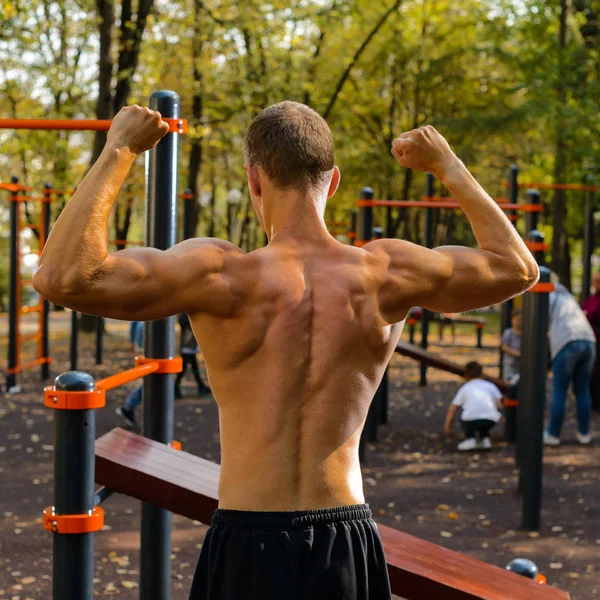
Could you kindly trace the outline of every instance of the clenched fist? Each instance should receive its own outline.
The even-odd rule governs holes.
[[[113,120],[108,133],[107,144],[117,147],[126,147],[135,154],[139,154],[154,147],[169,130],[169,125],[163,120],[159,112],[133,105],[121,109]]]
[[[439,134],[435,128],[428,125],[402,134],[393,141],[391,152],[401,166],[420,171],[430,172],[440,180],[448,169],[459,161],[443,136]]]

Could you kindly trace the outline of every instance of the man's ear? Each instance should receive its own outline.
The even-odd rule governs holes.
[[[259,175],[258,170],[256,166],[252,165],[245,164],[244,167],[246,171],[248,178],[248,182],[250,194],[259,197],[261,196],[261,188]]]
[[[327,199],[332,198],[336,192],[340,183],[341,177],[340,169],[336,166],[334,166],[332,177],[329,187],[327,195]]]

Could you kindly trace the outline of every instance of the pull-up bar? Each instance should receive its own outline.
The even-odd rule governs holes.
[[[56,119],[0,119],[0,129],[17,129],[40,130],[66,130],[89,131],[107,131],[110,127],[112,120]],[[169,132],[173,133],[186,134],[188,127],[188,123],[186,119],[166,118],[162,120],[169,124]]]
[[[356,206],[361,207],[384,207],[415,208],[458,209],[462,206],[458,202],[430,201],[426,200],[418,201],[411,200],[407,201],[367,200],[362,199],[356,201]],[[496,203],[500,209],[510,211],[535,212],[542,212],[543,208],[542,205],[533,204]]]

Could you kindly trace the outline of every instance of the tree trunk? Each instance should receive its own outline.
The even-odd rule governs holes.
[[[567,94],[565,79],[566,74],[565,63],[565,54],[569,0],[560,0],[559,52],[558,79],[555,86],[557,109],[554,178],[555,183],[564,182],[567,169],[567,151],[564,130],[564,107],[566,106]],[[567,209],[564,190],[555,190],[552,200],[552,217],[553,233],[551,259],[551,267],[558,275],[563,283],[570,289],[570,271],[567,263],[564,259],[564,250],[566,243],[565,221],[567,216]]]
[[[111,119],[111,98],[113,65],[112,52],[113,29],[115,20],[114,0],[97,0],[96,4],[99,22],[99,58],[98,95],[96,103],[96,118],[101,119]],[[96,162],[106,142],[106,132],[96,131],[94,139],[94,143],[90,163],[90,167]]]

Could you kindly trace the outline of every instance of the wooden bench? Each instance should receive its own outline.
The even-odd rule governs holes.
[[[96,482],[111,489],[192,519],[208,524],[217,505],[219,465],[118,428],[96,440]],[[378,525],[385,549],[392,590],[406,600],[570,600],[566,592],[546,586],[467,556],[438,546],[385,526]]]
[[[466,370],[465,365],[448,360],[410,343],[399,341],[396,348],[397,353],[417,361],[427,366],[449,372],[464,378]],[[506,394],[509,388],[509,383],[503,380],[484,374],[481,376],[486,380],[495,384],[502,392]]]
[[[441,333],[444,325],[449,324],[461,323],[462,324],[473,324],[476,329],[476,348],[483,348],[482,341],[483,331],[486,324],[486,317],[470,316],[466,315],[448,316],[438,313],[429,313],[432,315],[431,320],[439,323],[440,331],[440,341],[441,339]],[[406,322],[409,327],[410,343],[414,343],[415,328],[418,318],[414,315],[409,315]]]

